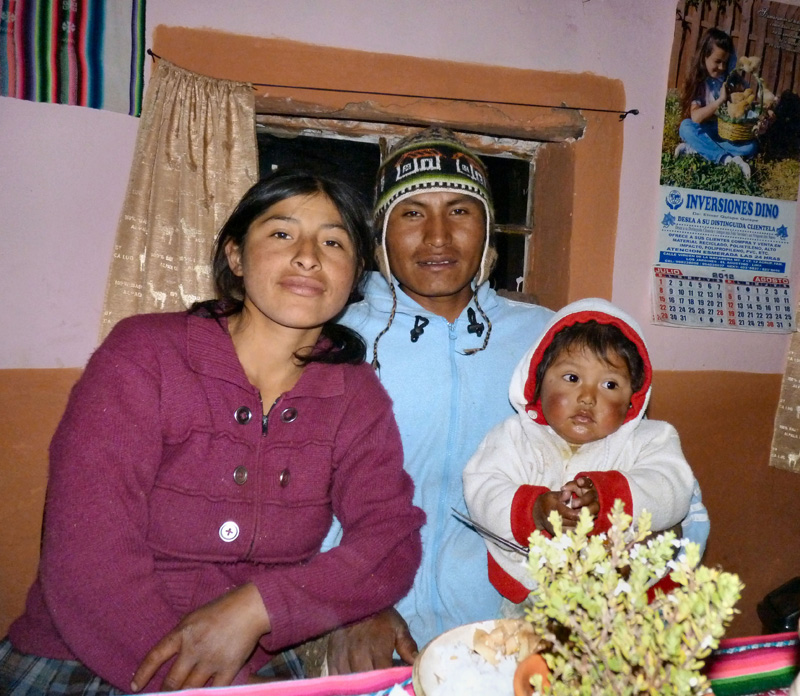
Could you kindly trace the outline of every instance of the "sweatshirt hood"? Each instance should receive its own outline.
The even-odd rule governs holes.
[[[552,341],[555,334],[565,327],[594,320],[601,324],[617,326],[629,340],[635,344],[644,363],[644,379],[642,387],[631,396],[632,407],[626,416],[625,423],[642,420],[651,394],[652,366],[641,329],[636,321],[618,307],[603,299],[597,298],[588,298],[569,304],[554,315],[538,341],[532,345],[515,368],[510,384],[509,397],[513,406],[520,415],[540,425],[548,425],[541,411],[541,399],[533,403],[533,397],[536,390],[536,371],[545,351]]]

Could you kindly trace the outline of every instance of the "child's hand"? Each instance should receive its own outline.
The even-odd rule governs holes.
[[[533,509],[533,517],[534,523],[537,529],[546,531],[553,535],[553,529],[548,519],[550,514],[554,509],[561,517],[564,528],[575,528],[579,517],[579,509],[573,509],[566,504],[572,496],[571,492],[562,490],[558,491],[551,491],[542,494],[536,499]]]
[[[590,478],[584,476],[580,476],[575,480],[571,481],[564,485],[561,489],[562,496],[567,496],[566,501],[567,506],[579,513],[581,507],[587,507],[593,517],[599,513],[600,508],[598,494]]]

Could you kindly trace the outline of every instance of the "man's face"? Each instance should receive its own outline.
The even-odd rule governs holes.
[[[403,200],[394,207],[389,216],[386,237],[387,253],[392,274],[396,277],[403,291],[428,310],[454,321],[468,304],[472,295],[471,282],[478,273],[486,235],[484,206],[479,199],[457,191],[421,193]]]

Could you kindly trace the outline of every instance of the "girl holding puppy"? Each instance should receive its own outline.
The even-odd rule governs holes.
[[[710,28],[705,34],[691,65],[681,93],[682,121],[678,130],[682,141],[674,152],[676,158],[690,154],[697,154],[713,163],[738,166],[746,178],[750,177],[751,171],[750,166],[745,160],[755,155],[758,148],[756,139],[739,143],[729,142],[718,135],[716,111],[728,98],[725,80],[737,63],[732,39],[727,33],[717,28]]]

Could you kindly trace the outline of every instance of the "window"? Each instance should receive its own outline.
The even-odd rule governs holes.
[[[329,121],[324,129],[307,127],[303,119],[282,118],[278,123],[273,117],[270,124],[260,123],[257,130],[261,176],[281,166],[298,166],[337,176],[343,179],[359,192],[368,207],[372,207],[374,183],[381,156],[381,148],[388,146],[412,130],[384,124],[364,124],[356,130],[367,132],[353,133],[351,124]],[[509,147],[507,152],[489,154],[469,143],[481,156],[487,166],[495,209],[495,243],[498,253],[498,260],[490,280],[495,289],[514,292],[523,290],[523,282],[532,247],[529,243],[532,230],[530,200],[532,168],[531,143],[519,148],[515,141],[509,141],[517,147]]]
[[[462,133],[470,146],[486,155],[513,156],[528,161],[535,172],[530,184],[529,213],[532,234],[527,235],[524,291],[533,301],[555,310],[580,297],[612,297],[624,131],[618,115],[627,108],[623,82],[591,73],[565,73],[446,61],[323,46],[279,39],[242,36],[213,30],[160,25],[153,31],[153,51],[186,69],[224,79],[251,81],[255,89],[257,121],[272,132],[295,136],[303,130],[333,132],[356,140],[370,134],[375,142],[424,124],[439,123]]]

